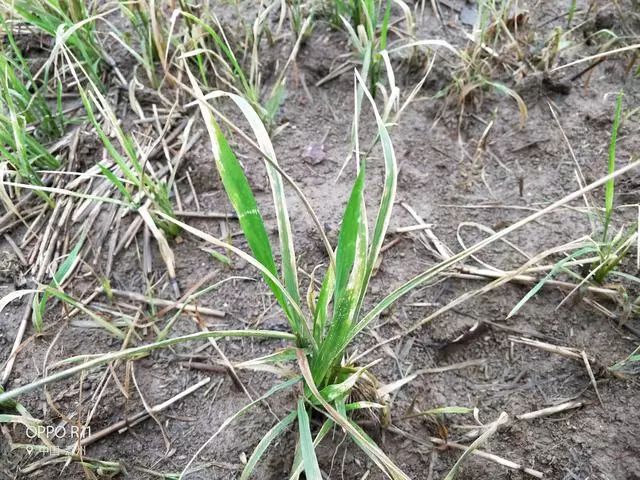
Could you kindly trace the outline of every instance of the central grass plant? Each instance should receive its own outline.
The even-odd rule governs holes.
[[[297,420],[300,433],[297,460],[294,464],[294,472],[301,464],[307,478],[320,478],[308,416],[310,408],[320,409],[327,418],[326,429],[335,424],[340,425],[377,465],[392,478],[408,478],[347,415],[347,411],[362,408],[351,396],[365,371],[344,363],[345,349],[373,317],[362,319],[361,311],[365,296],[389,223],[397,182],[397,165],[389,134],[361,77],[357,75],[358,89],[366,95],[373,107],[385,164],[384,186],[370,235],[364,198],[366,179],[366,159],[359,156],[356,145],[356,156],[359,160],[358,172],[343,214],[342,223],[335,251],[331,248],[322,232],[328,251],[329,263],[319,293],[306,296],[312,299],[305,314],[301,300],[293,238],[284,188],[285,175],[279,166],[266,129],[257,113],[245,99],[232,93],[215,92],[206,96],[202,92],[196,78],[187,71],[210,136],[215,163],[230,201],[236,213],[252,254],[251,263],[259,269],[287,318],[296,343],[296,357],[306,386],[295,410],[281,421],[265,438],[270,442],[290,424]],[[241,111],[251,126],[263,155],[272,190],[278,226],[281,263],[278,267],[260,210],[243,169],[217,122],[207,101],[210,97],[229,97]],[[247,476],[267,446],[262,443],[248,463],[243,478]],[[382,407],[377,398],[371,398],[373,405]]]

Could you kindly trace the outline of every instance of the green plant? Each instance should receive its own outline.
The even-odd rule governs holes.
[[[625,359],[615,364],[615,365],[610,368],[615,371],[628,372],[636,373],[640,372],[640,347],[638,347]]]
[[[6,4],[5,9],[9,17],[15,17],[47,34],[53,39],[57,41],[62,38],[88,73],[96,85],[102,86],[100,79],[101,69],[104,65],[104,56],[103,51],[97,40],[95,25],[95,19],[91,17],[87,8],[87,3],[79,0],[16,0]],[[51,64],[47,63],[47,67]]]
[[[617,97],[611,137],[608,152],[608,162],[607,167],[608,173],[615,171],[616,159],[616,151],[618,131],[622,112],[622,99],[623,95],[621,91]],[[603,242],[606,243],[608,236],[608,230],[613,210],[615,186],[615,180],[611,179],[605,186],[605,215],[603,231]]]
[[[64,133],[64,119],[60,111],[53,113],[44,95],[49,86],[45,84],[39,85],[32,74],[30,67],[16,41],[11,28],[4,20],[0,18],[0,24],[1,30],[7,41],[0,46],[0,70],[6,78],[4,83],[9,89],[12,98],[3,97],[5,105],[12,99],[20,113],[40,138],[47,140],[56,139]],[[58,109],[60,109],[59,83],[56,83],[55,91]],[[7,95],[7,91],[3,91],[3,95]]]
[[[285,92],[286,72],[308,30],[311,20],[311,15],[302,23],[298,37],[289,58],[270,89],[264,90],[260,72],[260,45],[269,14],[279,4],[275,2],[263,10],[255,19],[247,43],[241,48],[245,52],[250,52],[248,66],[243,65],[242,58],[237,56],[226,32],[216,15],[211,11],[200,17],[185,6],[180,12],[186,21],[185,38],[181,45],[177,45],[179,50],[189,50],[183,57],[193,61],[198,72],[200,81],[207,87],[211,79],[209,73],[213,71],[213,77],[219,87],[231,90],[245,97],[258,113],[262,121],[271,129],[283,100]]]
[[[637,235],[638,227],[637,221],[629,228],[620,230],[616,235],[610,236],[610,225],[614,209],[615,180],[611,179],[605,184],[604,217],[601,221],[602,225],[602,239],[600,243],[594,240],[600,260],[591,267],[594,280],[598,283],[602,283],[624,258]],[[617,97],[611,136],[609,144],[607,168],[608,173],[614,172],[616,168],[616,152],[618,132],[622,115],[622,106],[623,94],[621,91]]]
[[[577,7],[577,0],[571,0],[571,3],[567,13],[567,27],[570,28],[576,13]]]
[[[615,235],[610,235],[610,226],[614,212],[615,180],[612,175],[616,170],[616,149],[619,126],[622,115],[622,103],[623,95],[621,91],[617,96],[610,142],[609,143],[607,169],[609,178],[605,184],[604,207],[601,214],[598,209],[589,209],[588,215],[598,220],[592,233],[585,241],[574,243],[574,248],[566,252],[564,258],[556,263],[550,271],[525,295],[511,311],[509,316],[513,315],[539,291],[548,282],[562,273],[577,283],[571,294],[588,286],[596,288],[603,286],[608,279],[612,277],[635,284],[640,283],[640,279],[619,270],[619,266],[633,245],[637,243],[638,229],[638,221],[633,222],[631,226],[620,228]],[[619,318],[624,322],[629,315],[640,313],[640,296],[630,300],[628,290],[620,282],[610,297],[618,303],[621,311]]]
[[[305,39],[310,36],[313,28],[313,24],[305,28],[305,12],[307,18],[313,15],[313,8],[307,13],[307,7],[304,5],[302,0],[287,0],[287,3],[291,28],[295,38],[301,38]]]
[[[137,0],[133,1],[125,0],[118,0],[121,10],[132,26],[133,31],[139,42],[139,47],[135,45],[126,44],[126,48],[139,62],[143,66],[149,81],[154,88],[158,88],[159,84],[159,80],[156,73],[155,63],[158,61],[164,61],[164,40],[167,33],[160,28],[155,9],[155,2],[148,3],[146,0]],[[120,42],[120,37],[128,37],[117,31],[116,37]],[[141,53],[137,52],[141,49]]]
[[[377,86],[382,68],[383,59],[382,52],[386,50],[391,16],[391,0],[335,0],[331,3],[332,11],[331,15],[335,23],[344,27],[348,33],[352,44],[360,56],[362,61],[365,66],[362,70],[368,81],[368,87],[375,97]]]
[[[297,409],[288,416],[265,437],[269,442],[297,419],[300,432],[299,451],[293,470],[298,470],[301,464],[309,479],[318,469],[307,414],[309,408],[321,409],[328,417],[328,425],[339,424],[376,463],[394,478],[407,478],[345,413],[353,407],[354,395],[365,390],[365,370],[343,363],[346,349],[356,335],[372,318],[362,322],[360,313],[366,292],[388,225],[396,187],[397,169],[392,145],[386,128],[360,78],[360,86],[373,106],[385,161],[385,185],[378,207],[373,234],[369,237],[364,201],[366,161],[361,159],[359,171],[346,207],[335,253],[326,240],[330,262],[319,292],[309,296],[308,314],[304,313],[300,295],[295,254],[284,188],[284,174],[279,167],[265,127],[248,101],[235,94],[218,92],[217,96],[229,97],[240,109],[252,128],[263,154],[273,193],[280,240],[281,272],[276,265],[271,244],[258,206],[243,170],[214,117],[196,78],[187,70],[210,136],[216,165],[229,198],[237,214],[252,255],[242,254],[259,270],[287,317],[297,348],[294,352],[305,381],[304,395],[298,402]],[[247,464],[253,465],[267,446],[262,443]],[[380,399],[370,398],[376,405]],[[234,254],[242,253],[231,247]]]
[[[168,188],[165,182],[156,178],[148,168],[146,158],[141,152],[133,137],[124,131],[109,102],[69,49],[63,47],[63,54],[71,72],[77,84],[78,91],[88,116],[105,148],[117,166],[116,173],[98,162],[98,166],[103,174],[121,194],[126,203],[133,209],[137,209],[147,201],[151,202],[152,206],[170,217],[174,216]],[[172,238],[180,232],[175,224],[166,221],[154,214],[153,222]],[[117,147],[112,141],[99,121],[96,110],[106,123],[118,143]]]
[[[125,338],[120,330],[94,313],[80,302],[74,299],[63,291],[62,286],[69,278],[77,264],[79,260],[79,254],[85,240],[84,236],[78,242],[62,263],[54,274],[52,279],[49,285],[41,287],[40,291],[34,292],[32,315],[32,322],[37,333],[42,332],[44,325],[44,315],[46,311],[48,300],[53,297],[76,309],[80,310],[99,325],[116,337],[121,338]]]
[[[32,185],[43,185],[38,170],[50,170],[59,168],[59,161],[47,150],[45,143],[62,135],[64,124],[61,113],[53,114],[44,95],[45,85],[39,88],[31,73],[30,69],[14,39],[13,34],[6,22],[0,19],[0,25],[8,43],[0,48],[0,123],[0,152],[4,160],[9,163],[18,177]],[[38,195],[47,201],[52,202],[46,193],[39,191]],[[61,99],[58,95],[58,106]]]

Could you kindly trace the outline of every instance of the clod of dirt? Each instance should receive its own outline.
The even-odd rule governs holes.
[[[323,162],[326,158],[326,154],[323,143],[312,143],[307,146],[304,150],[303,155],[303,160],[308,163],[312,165],[317,165]]]
[[[340,226],[334,223],[330,222],[325,222],[324,227],[325,234],[331,244],[335,244],[337,241],[340,229]]]
[[[584,120],[590,127],[594,128],[609,129],[612,121],[609,112],[605,105],[599,103],[588,105],[585,109],[584,116]]]
[[[595,24],[595,28],[597,31],[601,30],[610,29],[614,27],[615,23],[615,17],[612,11],[601,11],[596,15]]]
[[[570,82],[566,80],[555,79],[546,75],[543,79],[543,85],[548,91],[559,94],[566,95],[570,94],[572,86]]]
[[[8,283],[10,282],[17,286],[23,283],[22,276],[22,267],[20,262],[16,255],[9,251],[0,251],[0,283]]]

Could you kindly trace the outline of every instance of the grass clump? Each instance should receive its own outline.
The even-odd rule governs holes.
[[[0,48],[0,129],[0,152],[3,158],[11,167],[18,180],[31,185],[43,186],[38,170],[52,170],[60,167],[60,162],[46,148],[46,143],[60,137],[64,130],[64,122],[58,95],[58,112],[53,112],[45,97],[46,85],[40,87],[34,78],[16,42],[10,27],[6,22],[2,21],[0,26],[7,40]],[[37,194],[51,204],[51,198],[40,190]]]
[[[506,0],[483,0],[478,3],[475,25],[466,48],[459,50],[460,65],[452,74],[452,83],[440,93],[455,99],[459,106],[464,110],[465,104],[474,100],[478,103],[482,103],[482,96],[484,91],[495,91],[509,96],[515,100],[518,106],[522,125],[528,114],[526,104],[516,91],[496,79],[503,72],[516,79],[515,71],[525,55],[519,43],[528,26],[526,14],[512,11],[513,2]]]
[[[633,299],[628,287],[640,283],[640,279],[626,273],[619,268],[638,239],[638,224],[637,220],[627,226],[623,226],[614,233],[610,230],[614,217],[615,179],[612,175],[616,170],[616,151],[618,135],[623,111],[623,95],[621,91],[616,98],[611,136],[608,150],[607,173],[610,177],[604,185],[604,200],[602,209],[595,207],[586,195],[584,198],[589,218],[592,224],[592,233],[581,241],[573,243],[575,249],[565,252],[565,257],[554,265],[547,275],[538,282],[512,310],[508,316],[513,315],[547,283],[555,277],[565,275],[576,283],[576,288],[563,300],[563,304],[571,294],[584,290],[588,287],[595,288],[605,287],[615,294],[608,297],[619,305],[619,313],[613,313],[598,302],[592,303],[604,313],[623,322],[633,315],[640,313],[640,296]],[[613,286],[607,282],[614,281]]]
[[[363,72],[368,79],[368,87],[374,96],[382,69],[383,61],[382,53],[387,47],[391,16],[391,0],[334,0],[330,5],[330,15],[334,24],[347,30],[351,42],[365,65]]]
[[[95,83],[101,86],[100,75],[105,64],[105,57],[104,50],[98,41],[95,26],[95,20],[87,7],[88,3],[78,0],[16,0],[11,2],[5,8],[7,16],[25,23],[45,33],[55,41],[62,35],[66,44],[71,50]]]
[[[591,265],[588,277],[592,276],[596,283],[601,284],[614,272],[617,266],[621,263],[637,237],[638,225],[637,221],[627,228],[622,228],[612,235],[611,224],[615,210],[614,204],[615,190],[615,179],[611,178],[605,185],[603,215],[595,215],[601,227],[601,240],[597,239],[598,232],[594,232],[593,239],[594,247],[599,259]],[[611,175],[616,169],[616,154],[618,133],[622,116],[623,95],[621,91],[616,98],[612,130],[608,150],[607,173]]]
[[[275,80],[269,88],[264,85],[261,73],[261,43],[265,37],[269,40],[272,36],[268,23],[270,15],[278,4],[274,3],[263,9],[255,19],[251,28],[245,35],[243,42],[235,40],[228,28],[225,28],[214,12],[209,11],[201,13],[185,4],[177,12],[183,17],[185,25],[180,42],[175,43],[177,51],[189,51],[183,55],[198,73],[199,81],[208,87],[213,85],[242,95],[259,115],[262,122],[271,130],[274,126],[277,115],[286,93],[286,73],[310,27],[312,15],[303,20],[301,9],[292,4],[290,12],[295,21],[300,24],[296,26],[297,36],[290,57],[277,75]],[[236,55],[235,51],[244,52],[244,55]]]
[[[125,205],[136,211],[144,206],[164,213],[170,218],[174,217],[169,188],[166,182],[158,179],[148,164],[149,151],[142,148],[129,133],[124,130],[115,112],[99,86],[92,80],[91,76],[77,60],[70,49],[62,45],[62,55],[76,83],[77,89],[89,120],[109,155],[115,164],[115,168],[108,168],[100,162],[96,164],[104,176],[122,196]],[[153,222],[170,237],[176,237],[180,230],[174,223],[166,221],[152,213]]]
[[[205,118],[212,141],[215,160],[225,188],[235,210],[254,257],[267,283],[286,314],[299,347],[311,349],[310,365],[314,380],[320,388],[330,385],[339,377],[342,355],[357,321],[365,292],[387,228],[396,181],[395,159],[386,128],[378,116],[381,140],[385,147],[385,162],[387,178],[372,240],[368,240],[364,198],[366,162],[362,162],[344,213],[336,253],[329,251],[330,263],[315,304],[309,305],[314,317],[307,318],[302,311],[291,229],[281,174],[264,128],[245,100],[235,95],[229,95],[240,108],[249,121],[267,158],[266,165],[272,186],[278,222],[282,260],[282,284],[278,279],[279,275],[263,220],[243,170],[208,107],[201,104],[201,112]],[[192,86],[199,89],[195,81]]]
[[[196,99],[208,130],[217,169],[251,251],[250,255],[239,249],[184,224],[179,225],[186,231],[242,257],[260,272],[288,320],[293,347],[263,358],[264,363],[288,358],[296,361],[301,375],[274,388],[262,398],[299,383],[303,385],[294,409],[268,432],[248,460],[241,478],[248,478],[269,445],[296,422],[299,435],[291,476],[298,479],[303,470],[307,478],[320,478],[315,448],[334,427],[339,427],[390,479],[409,479],[358,425],[352,415],[360,409],[381,413],[376,416],[383,425],[388,419],[388,409],[378,383],[368,367],[350,363],[347,350],[363,330],[385,310],[401,297],[446,269],[449,263],[445,261],[402,285],[365,314],[364,306],[368,288],[388,228],[396,191],[398,169],[390,136],[362,76],[356,72],[357,86],[356,99],[366,97],[373,110],[384,163],[383,190],[376,204],[373,222],[369,223],[365,201],[367,156],[360,154],[356,129],[355,155],[357,174],[343,213],[336,248],[332,248],[306,198],[279,166],[265,127],[248,101],[233,93],[215,92],[204,95],[195,76],[187,70]],[[229,98],[240,110],[250,125],[265,163],[273,196],[278,228],[281,263],[277,264],[262,215],[247,178],[214,115],[208,99]],[[309,212],[326,247],[329,261],[319,290],[306,295],[307,305],[303,304],[297,273],[296,258],[284,186],[285,181],[294,188]],[[312,411],[321,413],[322,425],[314,437],[309,420]],[[449,260],[454,263],[475,251],[470,249]],[[247,333],[247,335],[264,336],[266,332]],[[245,408],[229,420],[245,413]],[[217,436],[223,425],[209,440]]]
[[[123,35],[120,31],[116,33],[128,41],[127,49],[139,62],[143,67],[152,87],[158,88],[160,82],[156,70],[156,62],[165,62],[164,55],[166,43],[162,38],[166,38],[167,33],[158,20],[154,2],[149,3],[145,0],[137,0],[133,2],[124,0],[119,0],[119,5],[123,14],[129,21],[138,44],[134,44],[129,32]]]

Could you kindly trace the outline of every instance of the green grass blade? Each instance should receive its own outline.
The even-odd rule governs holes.
[[[267,131],[260,117],[251,104],[238,95],[220,92],[220,95],[226,95],[236,103],[249,123],[255,135],[261,150],[271,161],[264,160],[271,186],[279,232],[284,284],[292,298],[298,303],[300,302],[296,260],[291,227],[282,176],[276,169],[278,165],[275,152]]]
[[[389,408],[388,406],[383,404],[369,401],[359,401],[357,402],[353,402],[345,405],[345,412],[347,412],[365,409],[369,410],[376,409],[385,410]]]
[[[176,225],[185,231],[203,240],[233,253],[247,262],[257,269],[263,276],[267,278],[274,287],[278,290],[279,294],[287,300],[295,311],[296,316],[302,318],[303,314],[298,304],[295,303],[277,277],[270,272],[266,267],[251,255],[237,248],[187,224],[179,221],[172,217],[160,211],[155,211],[154,214]],[[316,351],[317,345],[310,332],[305,332],[305,339],[309,339],[310,346]],[[302,322],[303,329],[307,328],[306,322]],[[294,338],[301,340],[299,336],[295,335]],[[288,321],[292,321],[288,316]]]
[[[96,164],[100,170],[105,177],[113,184],[127,201],[133,205],[134,201],[129,192],[124,185],[121,179],[116,176],[113,172],[100,163]]]
[[[608,369],[615,371],[617,370],[619,371],[623,370],[630,365],[640,361],[640,347],[639,347],[631,353],[627,358],[617,363]]]
[[[229,145],[213,115],[208,107],[197,81],[187,68],[188,74],[210,137],[214,159],[228,197],[237,214],[242,229],[252,252],[257,261],[275,277],[279,276],[277,270],[267,232],[256,201],[243,169]],[[280,290],[269,277],[262,276],[274,294],[278,302],[286,313],[295,332],[300,338],[304,338],[300,319],[291,313],[291,308]]]
[[[615,172],[616,158],[616,148],[618,131],[621,117],[623,92],[620,92],[617,97],[613,124],[611,138],[608,153],[608,174]],[[612,177],[605,185],[605,217],[603,238],[603,242],[607,243],[608,230],[612,214],[615,189],[615,181]]]
[[[288,480],[298,480],[299,477],[303,470],[303,465],[301,456],[299,450],[297,450],[294,459],[292,467],[292,473]],[[326,419],[316,436],[313,443],[316,448],[325,437],[331,430],[334,424],[335,425],[333,421],[329,419]]]
[[[386,50],[388,32],[389,28],[390,19],[391,11],[391,0],[386,0],[386,4],[380,34],[380,39],[379,50]]]
[[[122,331],[103,318],[96,314],[86,307],[84,305],[62,291],[52,286],[47,286],[45,290],[43,299],[51,297],[55,297],[64,302],[81,311],[88,316],[95,322],[117,338],[124,339],[125,335]],[[35,317],[34,323],[37,331],[37,317]],[[42,311],[40,311],[40,319],[42,319]],[[34,316],[36,311],[34,307]],[[44,309],[44,305],[42,305],[42,309]],[[42,326],[40,323],[40,329]]]
[[[86,236],[82,235],[80,239],[57,270],[53,277],[52,284],[56,286],[60,286],[66,279],[69,274],[77,263],[78,255],[84,243]]]
[[[350,375],[343,381],[339,383],[328,385],[321,390],[320,392],[326,401],[331,403],[340,400],[344,400],[354,387],[360,377],[365,372],[366,368],[366,367],[357,370],[357,371]]]
[[[0,423],[16,424],[20,424],[32,430],[30,431],[36,431],[37,427],[42,425],[44,423],[40,420],[23,415],[0,414]],[[10,408],[14,409],[14,405]]]
[[[313,325],[313,334],[317,343],[320,343],[325,334],[326,321],[329,315],[329,306],[334,290],[335,276],[332,268],[330,265],[325,274],[317,301],[315,305]]]
[[[95,104],[100,111],[100,108],[97,103],[100,97],[96,97],[87,92],[79,83],[78,90],[89,119],[93,125],[99,137],[110,156],[119,167],[126,179],[139,186],[140,181],[123,156],[118,151],[104,131],[97,119],[92,105]]]
[[[389,224],[396,192],[398,171],[393,145],[388,130],[377,109],[375,102],[366,87],[365,81],[357,71],[356,76],[358,84],[358,91],[366,96],[372,108],[376,121],[378,132],[378,137],[380,141],[383,153],[385,171],[384,184],[371,242],[369,249],[363,287],[358,304],[358,312],[363,302],[371,275],[375,267]]]
[[[288,347],[286,348],[264,356],[233,364],[234,368],[241,369],[253,369],[257,371],[263,366],[275,363],[280,363],[295,360],[298,351],[293,347]]]
[[[334,291],[334,304],[338,305],[340,301],[347,293],[350,278],[356,259],[359,226],[362,222],[362,209],[365,174],[365,170],[363,165],[355,181],[342,218],[342,223],[338,239],[338,244],[336,254],[335,288]]]
[[[12,400],[4,402],[0,402],[0,410],[13,410],[17,407],[17,402],[16,402]],[[0,415],[0,422],[10,422],[10,420],[6,420],[11,416],[4,415],[4,419],[3,420],[3,415]],[[4,393],[4,389],[1,384],[0,387],[0,394]]]
[[[244,93],[249,99],[251,103],[257,106],[259,101],[255,89],[251,85],[230,46],[225,36],[221,26],[216,17],[214,17],[214,21],[221,32],[220,36],[208,23],[188,12],[182,11],[181,14],[192,21],[196,22],[199,25],[210,35],[214,42],[223,53],[227,60],[231,64],[233,72],[239,80],[243,89]]]
[[[265,120],[268,124],[272,124],[276,118],[278,112],[283,104],[285,99],[285,95],[286,91],[284,81],[275,86],[275,88],[271,91],[271,95],[269,96],[264,104]]]
[[[352,324],[362,282],[359,280],[366,266],[366,226],[364,222],[364,205],[363,198],[365,170],[362,166],[354,184],[344,213],[340,230],[336,255],[336,267],[334,297],[334,309],[331,323],[328,327],[326,338],[322,340],[318,354],[312,358],[312,367],[315,381],[321,384],[336,360],[341,356],[344,339]]]
[[[85,238],[84,234],[55,273],[48,289],[45,290],[40,301],[37,295],[34,298],[34,306],[32,318],[34,327],[37,332],[41,331],[43,327],[45,310],[47,302],[51,295],[49,289],[57,290],[66,279],[75,266],[77,261],[79,252],[84,243]]]
[[[298,403],[297,413],[299,429],[299,442],[306,480],[322,480],[322,476],[320,470],[315,452],[315,449],[311,433],[309,418],[306,409],[304,400],[300,399],[299,398]]]
[[[293,411],[281,420],[265,434],[256,447],[247,462],[240,477],[240,480],[245,480],[249,479],[253,471],[264,454],[272,442],[279,436],[294,422],[297,417],[297,412]]]
[[[350,39],[353,45],[357,50],[361,52],[364,48],[356,31],[354,28],[344,16],[340,15],[339,17],[342,23],[345,28]]]

